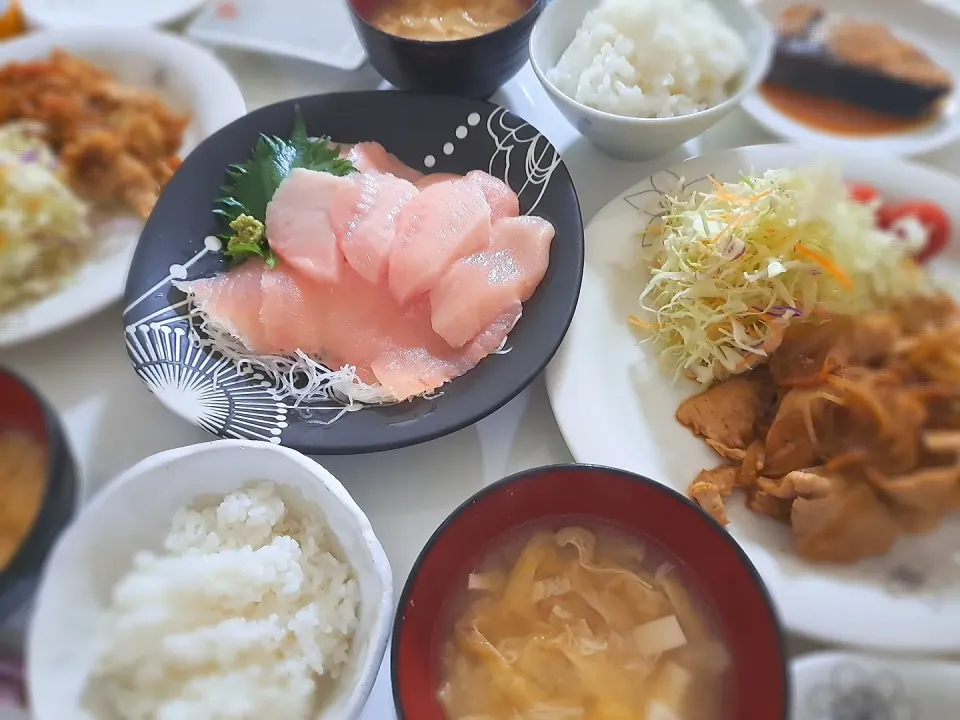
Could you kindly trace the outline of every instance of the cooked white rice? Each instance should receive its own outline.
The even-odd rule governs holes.
[[[664,118],[690,114],[717,105],[728,98],[734,81],[746,65],[747,55],[743,40],[723,19],[710,3],[704,0],[604,0],[600,6],[587,14],[573,41],[547,76],[560,91],[584,105],[616,115],[643,118]]]
[[[133,570],[116,586],[92,693],[125,720],[249,720],[267,718],[294,720],[312,718],[323,691],[319,690],[321,676],[337,677],[347,662],[358,613],[359,589],[349,565],[334,556],[339,552],[319,508],[306,517],[292,517],[272,483],[260,482],[199,509],[185,508],[176,513],[162,555],[142,554],[136,558]]]

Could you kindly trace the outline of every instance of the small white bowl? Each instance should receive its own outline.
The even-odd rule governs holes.
[[[295,451],[267,443],[237,440],[221,440],[168,451],[150,457],[121,474],[96,496],[61,537],[45,569],[27,642],[27,681],[35,720],[68,720],[79,716],[87,680],[93,667],[96,633],[109,602],[112,589],[129,569],[134,555],[141,550],[159,550],[175,511],[202,496],[223,496],[254,480],[273,480],[281,491],[300,491],[304,499],[321,507],[346,559],[356,571],[361,593],[360,621],[349,667],[336,682],[334,693],[315,720],[354,720],[359,715],[374,684],[384,655],[394,612],[392,573],[386,556],[366,516],[338,480],[318,464]],[[283,499],[296,505],[295,495]]]
[[[539,80],[558,109],[579,132],[603,152],[617,159],[644,160],[661,156],[704,132],[724,117],[757,87],[767,72],[772,58],[774,37],[771,26],[754,7],[745,5],[742,0],[712,0],[713,4],[731,27],[743,38],[747,51],[747,64],[735,93],[721,104],[693,114],[674,118],[651,119],[620,116],[590,108],[565,95],[546,78],[546,73],[554,67],[575,36],[587,12],[599,5],[599,0],[552,0],[543,11],[532,32],[530,40],[531,64]]]
[[[21,7],[28,26],[37,29],[53,29],[87,27],[109,27],[142,28],[164,26],[182,20],[205,4],[207,0],[20,0]]]

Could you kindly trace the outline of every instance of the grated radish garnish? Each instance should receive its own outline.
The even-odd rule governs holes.
[[[357,411],[368,405],[397,404],[396,398],[380,385],[370,385],[361,380],[352,366],[345,366],[337,370],[330,369],[316,359],[298,350],[294,356],[262,355],[253,353],[231,332],[191,303],[187,316],[198,322],[191,322],[190,339],[199,347],[214,349],[235,364],[241,371],[248,368],[262,373],[273,386],[273,393],[277,400],[292,400],[294,408],[312,411],[337,412],[332,419],[323,421],[315,420],[318,424],[331,424],[348,412]]]

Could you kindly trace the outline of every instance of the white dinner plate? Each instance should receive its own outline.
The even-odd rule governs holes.
[[[814,653],[801,657],[791,664],[793,690],[791,720],[949,720],[957,717],[960,706],[960,663],[951,662],[892,659],[849,653]]]
[[[147,30],[125,29],[76,29],[37,33],[0,45],[0,64],[47,57],[54,48],[60,48],[79,56],[111,72],[122,82],[154,89],[175,106],[191,113],[192,117],[181,151],[183,157],[203,139],[244,114],[246,110],[241,91],[229,71],[208,51],[170,35]],[[54,295],[11,313],[0,314],[0,347],[18,344],[61,329],[88,317],[122,298],[128,268],[143,224],[133,217],[117,217],[96,228],[99,236],[96,252]]]
[[[658,209],[662,193],[674,187],[678,177],[709,190],[709,174],[721,181],[735,181],[744,173],[804,166],[813,159],[809,150],[787,145],[764,145],[735,149],[687,161],[641,181],[608,204],[593,218],[586,231],[586,264],[578,308],[568,334],[547,372],[548,389],[558,425],[577,462],[607,465],[642,474],[684,493],[700,470],[721,465],[719,457],[674,418],[680,402],[698,390],[693,381],[675,381],[659,367],[655,347],[638,343],[625,318],[639,310],[638,297],[645,283],[639,271],[627,272],[614,260],[633,247]],[[785,625],[793,631],[829,642],[914,651],[960,651],[960,518],[947,519],[937,532],[902,540],[886,557],[846,566],[811,565],[795,556],[787,527],[747,511],[740,496],[729,501],[730,532],[745,549],[770,590]],[[866,157],[855,153],[842,160],[847,179],[872,182],[889,199],[925,198],[938,203],[950,213],[955,229],[960,228],[960,179],[909,162]],[[936,271],[954,276],[960,274],[960,243],[954,243],[938,261]]]
[[[355,31],[345,0],[217,0],[209,3],[187,29],[187,34],[196,40],[211,44],[307,60],[343,70],[355,70],[365,63],[367,55]]]
[[[780,137],[827,149],[864,151],[901,156],[912,156],[930,152],[956,141],[960,136],[960,104],[957,90],[960,86],[960,17],[952,10],[921,0],[886,0],[871,2],[860,0],[819,0],[816,4],[829,12],[835,12],[854,19],[881,23],[894,31],[896,35],[920,48],[952,75],[956,84],[955,91],[948,99],[943,113],[930,124],[906,131],[860,138],[827,133],[800,123],[777,110],[757,91],[742,102],[742,108],[767,130]],[[756,6],[772,23],[785,7],[796,4],[797,0],[761,0]]]

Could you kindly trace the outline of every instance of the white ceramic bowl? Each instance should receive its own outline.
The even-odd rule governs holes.
[[[28,686],[34,720],[64,720],[76,718],[94,658],[93,650],[98,624],[108,604],[112,588],[129,569],[134,555],[141,550],[159,550],[176,510],[202,496],[224,496],[252,480],[272,479],[282,491],[287,487],[322,508],[346,558],[356,571],[361,591],[360,622],[348,670],[337,680],[335,692],[315,720],[353,720],[359,715],[375,682],[386,648],[394,610],[392,575],[388,560],[367,518],[339,481],[317,463],[294,451],[268,443],[225,439],[154,454],[120,475],[96,496],[61,537],[45,569],[28,638],[27,653]],[[296,495],[284,499],[296,506]]]
[[[742,0],[712,0],[713,4],[734,30],[740,34],[746,44],[748,60],[746,68],[733,95],[723,103],[695,114],[674,118],[654,119],[630,118],[592,109],[563,94],[546,77],[546,73],[553,68],[572,41],[586,14],[599,4],[599,0],[552,0],[544,10],[532,32],[530,40],[531,66],[553,102],[570,123],[587,139],[608,155],[624,160],[645,160],[663,155],[702,133],[722,119],[756,88],[766,74],[772,57],[774,35],[771,26],[754,7],[745,5]]]
[[[29,28],[50,29],[86,27],[146,27],[167,25],[183,19],[205,4],[207,0],[19,0]]]
[[[75,28],[34,33],[0,44],[0,65],[48,58],[55,48],[60,48],[108,71],[123,83],[153,90],[176,108],[190,113],[191,119],[179,154],[184,157],[204,139],[247,112],[240,88],[228,69],[209,51],[173,35],[149,30],[127,29]],[[0,315],[0,348],[27,342],[77,323],[122,299],[128,270],[143,224],[137,217],[122,215],[97,224],[96,229],[99,239],[97,251],[56,293],[8,314]]]

